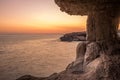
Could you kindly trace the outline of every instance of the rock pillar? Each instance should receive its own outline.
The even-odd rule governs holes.
[[[86,73],[90,73],[88,78],[86,76],[86,80],[89,80],[91,77],[91,80],[118,80],[120,79],[119,75],[120,75],[119,69],[120,71],[120,44],[118,43],[118,39],[117,32],[119,24],[119,19],[117,15],[112,11],[107,10],[103,11],[94,11],[89,13],[87,21],[87,40],[89,43],[87,44],[84,62],[85,66],[83,67],[86,67],[85,70]],[[92,74],[97,74],[94,77],[89,76],[91,75]],[[94,68],[94,69],[91,68],[95,67]]]
[[[117,39],[117,31],[119,23],[119,19],[116,15],[111,13],[112,12],[106,11],[101,11],[97,12],[93,11],[95,12],[90,12],[88,16],[87,25],[87,40],[90,41],[116,41]]]

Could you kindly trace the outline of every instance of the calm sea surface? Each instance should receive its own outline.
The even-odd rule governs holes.
[[[62,35],[50,34],[45,35],[41,34],[43,35],[0,35],[0,80],[14,80],[19,77],[23,75],[29,74],[32,75],[40,77],[41,76],[47,76],[55,72],[59,72],[65,69],[66,66],[75,59],[76,47],[78,43],[79,42],[63,42],[59,41],[59,37]]]

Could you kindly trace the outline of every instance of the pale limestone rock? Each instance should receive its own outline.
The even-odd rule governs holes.
[[[87,65],[88,64],[100,56],[100,50],[101,50],[99,45],[95,42],[91,42],[93,43],[89,43],[86,48],[86,51],[84,59],[84,65]]]

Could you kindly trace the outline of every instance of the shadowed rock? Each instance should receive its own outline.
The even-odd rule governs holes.
[[[110,10],[116,9],[115,10],[119,11],[120,7],[120,1],[118,0],[55,0],[56,4],[60,7],[60,10],[65,12],[71,15],[89,15],[89,12],[96,11],[105,10],[109,9]]]
[[[74,33],[69,33],[65,34],[61,37],[60,38],[61,41],[86,41],[86,32],[72,32]]]
[[[43,80],[45,78],[40,78],[34,77],[30,75],[25,75],[15,80]]]

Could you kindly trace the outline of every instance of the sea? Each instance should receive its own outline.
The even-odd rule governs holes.
[[[68,64],[75,60],[76,53],[76,49],[77,45],[79,42],[63,42],[58,39],[63,35],[59,34],[40,34],[28,35],[18,34],[16,35],[0,35],[0,80],[15,80],[20,77],[24,75],[32,75],[38,77],[45,77],[51,75],[49,74],[57,73],[62,71],[66,68]]]

